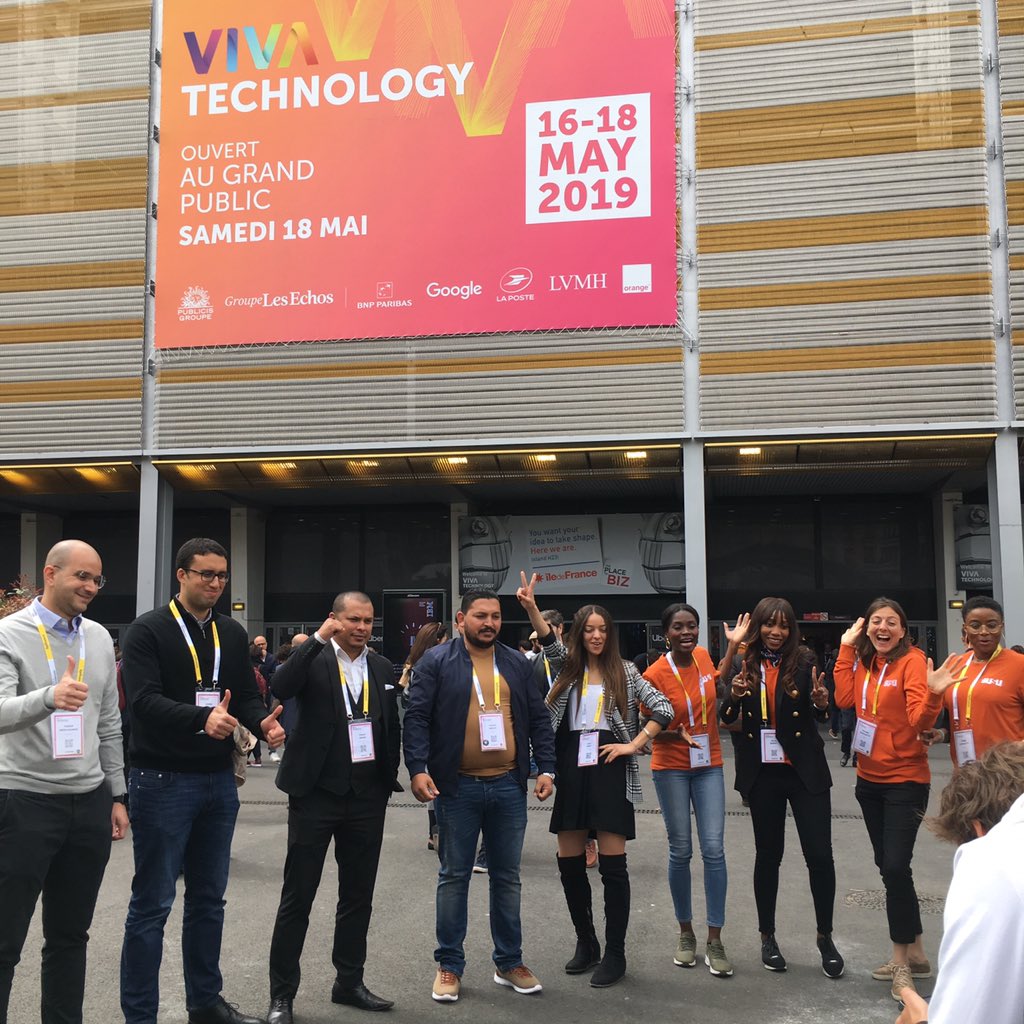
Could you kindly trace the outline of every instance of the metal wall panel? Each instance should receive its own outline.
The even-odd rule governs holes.
[[[1018,419],[1024,414],[1024,0],[1000,0],[999,9],[1000,50],[999,54],[1004,162],[1007,187],[1011,321],[1016,408]]]
[[[977,3],[904,0],[834,4],[751,5],[740,0],[696,0],[697,178],[701,427],[707,431],[988,420],[996,415],[992,288],[988,229],[979,9]]]

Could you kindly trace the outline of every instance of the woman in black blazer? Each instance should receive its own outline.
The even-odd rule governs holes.
[[[824,973],[831,978],[841,977],[845,965],[831,938],[836,881],[831,839],[830,775],[815,715],[826,711],[829,700],[823,674],[815,671],[811,652],[802,646],[793,608],[784,598],[762,598],[749,617],[740,618],[735,629],[725,631],[729,644],[723,664],[722,680],[730,688],[721,712],[722,722],[736,730],[736,788],[749,803],[755,841],[754,890],[761,934],[763,967],[771,971],[784,971],[787,965],[775,939],[775,917],[780,867],[783,855],[787,804],[791,806],[808,871],[817,924],[817,943]]]

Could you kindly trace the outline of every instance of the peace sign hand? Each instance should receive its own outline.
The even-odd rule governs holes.
[[[529,611],[531,608],[536,609],[537,607],[536,601],[534,596],[536,585],[539,580],[539,576],[534,572],[528,582],[525,572],[521,571],[520,573],[522,585],[516,590],[516,596],[522,606]]]
[[[824,672],[819,672],[812,668],[811,676],[812,680],[812,686],[810,694],[811,700],[815,707],[821,710],[827,707],[829,697],[827,688],[824,683],[825,677]]]

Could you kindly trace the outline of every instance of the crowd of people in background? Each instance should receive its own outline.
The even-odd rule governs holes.
[[[1024,821],[1024,654],[1005,645],[1002,607],[989,597],[971,598],[963,608],[963,649],[936,665],[915,645],[899,602],[879,596],[819,664],[802,640],[794,608],[782,597],[766,597],[724,629],[727,648],[717,663],[699,642],[701,610],[679,601],[663,609],[664,646],[633,662],[620,656],[617,627],[605,607],[586,603],[566,622],[561,612],[537,605],[537,578],[523,575],[516,596],[533,629],[517,650],[501,644],[501,601],[487,589],[464,594],[452,631],[439,621],[420,629],[399,672],[369,647],[375,608],[366,593],[344,592],[313,635],[298,634],[276,651],[215,609],[229,577],[226,551],[214,541],[195,537],[177,552],[177,596],[130,625],[117,658],[109,632],[83,615],[105,581],[98,552],[81,541],[61,541],[47,556],[42,595],[0,623],[0,1024],[6,1024],[12,980],[39,896],[44,897],[43,1024],[82,1021],[88,931],[112,841],[132,835],[134,871],[121,960],[121,1005],[126,1024],[156,1024],[165,924],[184,876],[183,965],[189,1024],[293,1024],[305,937],[327,850],[333,841],[339,869],[339,902],[332,952],[334,1002],[373,1012],[392,1008],[364,984],[368,932],[388,799],[403,788],[397,774],[403,752],[414,797],[428,806],[428,845],[438,856],[434,1001],[457,1002],[466,965],[469,881],[474,871],[487,870],[494,983],[525,995],[542,991],[542,980],[523,961],[519,871],[530,782],[538,800],[554,799],[550,822],[571,941],[563,971],[603,990],[626,976],[632,889],[652,884],[627,870],[627,849],[644,796],[638,758],[647,755],[667,837],[667,872],[673,915],[671,963],[728,979],[736,970],[723,941],[728,888],[723,735],[732,742],[736,789],[749,810],[755,853],[753,892],[764,969],[787,970],[776,922],[788,811],[796,826],[814,910],[814,939],[823,975],[837,980],[847,967],[833,937],[836,878],[831,832],[831,776],[822,731],[840,740],[839,766],[856,765],[855,794],[884,889],[890,946],[873,974],[903,1006],[899,1022],[1022,1019],[1024,986],[1012,970],[999,986],[973,986],[977,962],[1022,962],[1024,891],[1017,865]],[[263,742],[280,765],[276,784],[288,794],[287,853],[269,963],[271,1002],[266,1017],[249,1016],[224,999],[219,964],[232,835],[238,810],[237,762],[261,766]],[[915,982],[932,976],[911,862],[921,822],[958,847],[931,1008],[918,995]],[[948,743],[954,772],[935,819],[926,819],[931,782],[928,749]],[[706,940],[700,957],[692,900],[693,826],[703,867]],[[599,913],[587,869],[595,864],[603,895]],[[811,940],[784,935],[788,950]]]

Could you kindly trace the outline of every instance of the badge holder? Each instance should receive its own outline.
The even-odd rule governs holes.
[[[52,749],[54,759],[72,759],[84,756],[84,715],[80,712],[55,712],[51,717],[51,727]]]
[[[870,756],[876,736],[877,724],[858,718],[855,730],[852,745],[855,752],[865,756]]]
[[[503,751],[507,749],[503,715],[498,711],[479,714],[479,722],[481,750],[486,752],[493,751]]]
[[[597,766],[598,762],[599,744],[599,733],[595,731],[584,731],[580,733],[577,767]]]
[[[219,690],[197,689],[195,692],[195,703],[197,707],[206,708],[212,708],[218,706],[222,700]]]
[[[691,734],[691,739],[697,746],[689,748],[690,764],[690,768],[698,768],[709,767],[711,763],[710,738],[709,734]]]
[[[375,760],[375,755],[372,722],[365,720],[349,721],[349,737],[352,762],[358,763]]]
[[[953,738],[957,764],[961,766],[977,760],[973,729],[969,728],[953,731]]]
[[[777,737],[776,730],[766,728],[761,731],[760,736],[762,764],[780,764],[785,762],[785,753]]]

